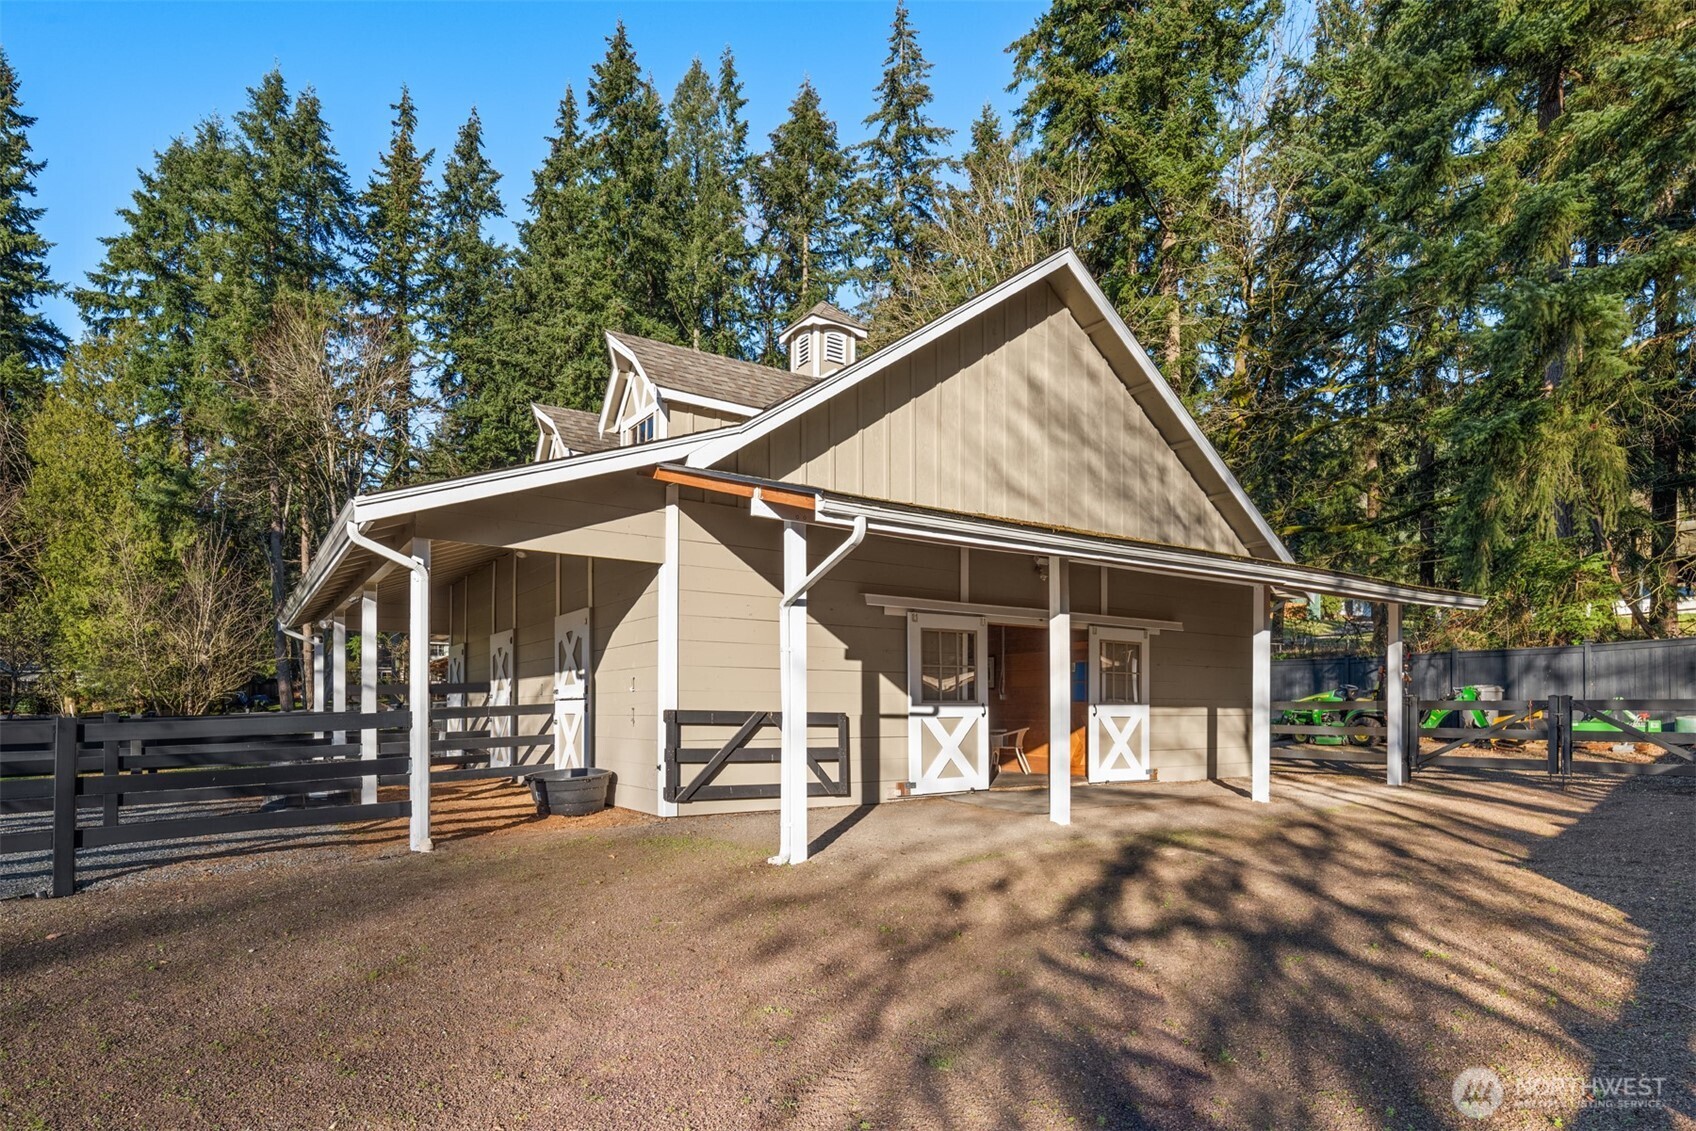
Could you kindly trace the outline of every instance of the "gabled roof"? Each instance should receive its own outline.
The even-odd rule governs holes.
[[[858,337],[863,337],[869,332],[869,328],[865,323],[827,302],[821,301],[792,321],[780,334],[780,340],[787,337],[791,332],[803,324],[815,319],[844,326],[858,332]]]
[[[1072,249],[1066,247],[886,347],[824,377],[800,393],[739,425],[725,430],[693,451],[687,459],[688,467],[714,468],[733,454],[869,378],[1030,287],[1045,283],[1053,287],[1076,321],[1113,368],[1165,440],[1245,546],[1253,553],[1288,563],[1295,560],[1251,500]]]
[[[601,434],[598,413],[533,403],[532,410],[538,421],[554,435],[573,454],[601,451],[617,446],[616,441]]]
[[[636,360],[642,372],[662,392],[680,393],[710,401],[724,402],[754,410],[764,409],[798,394],[814,384],[811,379],[772,367],[737,360],[628,334],[608,331],[608,337]]]

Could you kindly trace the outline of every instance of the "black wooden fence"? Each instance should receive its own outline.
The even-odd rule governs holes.
[[[1535,769],[1564,779],[1575,774],[1610,774],[1696,776],[1696,733],[1671,729],[1678,718],[1696,716],[1696,699],[1588,699],[1559,694],[1538,701],[1422,699],[1409,694],[1403,706],[1406,720],[1404,766],[1409,775],[1431,768],[1490,771]],[[1274,760],[1296,762],[1386,764],[1386,703],[1381,700],[1349,700],[1316,704],[1311,700],[1274,700],[1271,731],[1275,738],[1309,743],[1323,735],[1339,745],[1274,748]],[[1664,757],[1652,763],[1574,759],[1575,748],[1586,741],[1655,746]],[[1479,755],[1466,748],[1503,745],[1518,748],[1519,756]],[[1603,724],[1604,730],[1584,729],[1586,721]],[[1434,749],[1422,745],[1428,739],[1439,743]]]
[[[1664,699],[1696,699],[1696,637],[1672,640],[1601,643],[1566,647],[1413,653],[1408,658],[1414,692],[1423,699],[1440,699],[1467,685],[1499,687],[1503,700],[1545,700],[1552,695],[1571,695],[1588,701],[1625,697]],[[1271,667],[1274,699],[1296,699],[1349,684],[1366,690],[1375,686],[1382,659],[1374,656],[1342,656],[1276,660]]]
[[[780,784],[769,782],[714,783],[732,765],[777,764],[782,756],[779,748],[750,745],[763,730],[782,728],[781,712],[745,711],[667,711],[664,715],[666,726],[665,765],[666,769],[665,800],[682,804],[701,801],[767,799],[780,796]],[[835,733],[832,746],[808,747],[807,764],[813,779],[808,785],[808,796],[846,797],[850,794],[849,725],[846,713],[808,713],[808,729],[829,729]],[[711,740],[712,745],[684,746],[684,729],[732,731],[728,738]],[[698,766],[688,781],[683,781],[683,766]],[[823,766],[833,762],[837,771],[833,778]]]
[[[366,780],[403,781],[410,765],[404,736],[411,714],[404,710],[365,715],[356,712],[255,714],[192,718],[67,717],[0,721],[0,814],[42,814],[42,819],[9,820],[0,835],[0,853],[52,852],[52,895],[63,896],[75,890],[76,850],[170,839],[405,817],[411,812],[408,800],[363,804],[353,801],[237,812],[197,810],[193,803],[257,797],[294,799],[358,791]],[[361,758],[360,731],[377,730],[377,758]]]

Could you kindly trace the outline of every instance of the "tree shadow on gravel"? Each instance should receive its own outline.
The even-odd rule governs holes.
[[[1696,779],[1645,778],[1624,783],[1559,835],[1532,843],[1527,866],[1549,879],[1619,910],[1633,926],[1651,935],[1648,957],[1613,1019],[1574,1014],[1564,1020],[1569,1033],[1592,1057],[1584,1076],[1589,1079],[1649,1079],[1659,1081],[1654,1099],[1665,1106],[1625,1110],[1602,1103],[1582,1108],[1571,1125],[1580,1131],[1615,1127],[1626,1121],[1638,1126],[1673,1126],[1673,1115],[1696,1122],[1696,907],[1692,892],[1690,837],[1696,826]]]
[[[1033,843],[1028,852],[962,854],[924,881],[910,873],[859,883],[831,929],[820,931],[809,913],[818,893],[769,894],[720,909],[721,924],[759,913],[777,924],[753,955],[755,962],[815,980],[816,1010],[853,1019],[835,1039],[840,1062],[894,1048],[907,1067],[861,1079],[857,1099],[870,1124],[956,1127],[1075,1120],[1077,1125],[1128,1128],[1466,1125],[1449,1097],[1458,1070],[1529,1045],[1531,1058],[1560,1059],[1567,974],[1619,964],[1619,949],[1595,923],[1574,923],[1560,896],[1518,864],[1524,853],[1515,825],[1535,826],[1542,841],[1600,797],[1522,789],[1482,796],[1475,784],[1435,782],[1402,792],[1361,791],[1322,811],[1274,805],[1231,826],[1137,832],[1104,854],[1084,840]],[[803,1113],[816,1080],[803,1073],[783,1084]]]

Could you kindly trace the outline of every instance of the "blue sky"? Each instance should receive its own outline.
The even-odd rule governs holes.
[[[284,3],[52,3],[6,0],[0,6],[0,38],[20,76],[26,112],[39,119],[30,136],[36,157],[49,161],[37,184],[43,234],[56,244],[49,261],[56,281],[77,286],[101,256],[100,237],[117,231],[116,216],[155,152],[209,113],[232,114],[265,70],[279,65],[292,90],[316,86],[352,180],[362,187],[388,137],[391,104],[405,82],[419,107],[421,143],[444,155],[473,103],[479,110],[510,218],[519,212],[567,82],[581,91],[618,18],[624,18],[641,62],[667,98],[694,55],[713,62],[727,45],[736,53],[756,146],[779,121],[803,76],[811,77],[847,142],[859,139],[884,56],[893,1],[818,4]],[[1031,0],[984,3],[917,3],[909,5],[932,70],[936,120],[963,132],[984,102],[1011,110],[1009,43],[1032,25],[1044,4]],[[60,298],[48,310],[67,332],[79,332],[74,306]]]

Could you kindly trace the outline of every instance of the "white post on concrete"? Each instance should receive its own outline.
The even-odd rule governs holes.
[[[347,710],[347,679],[348,657],[346,607],[335,611],[332,619],[326,672],[330,698],[330,710],[340,714]],[[347,733],[344,728],[333,732],[332,743],[339,746],[347,742]]]
[[[325,649],[322,629],[322,625],[308,625],[306,631],[312,654],[312,670],[313,674],[312,693],[312,708],[314,712],[322,713],[326,710],[325,693]]]
[[[667,734],[666,712],[677,710],[679,702],[681,513],[677,485],[667,485],[664,519],[664,558],[658,570],[656,708],[656,772],[657,816],[666,817],[678,816],[678,804],[666,799],[667,768],[665,754]]]
[[[1386,603],[1386,656],[1382,692],[1385,698],[1387,761],[1387,785],[1400,786],[1406,783],[1405,761],[1407,728],[1404,674],[1405,670],[1405,646],[1402,633],[1402,606],[1395,602]]]
[[[1049,700],[1049,785],[1050,819],[1054,824],[1067,825],[1071,823],[1071,687],[1072,643],[1069,574],[1069,563],[1063,558],[1050,556],[1048,560],[1048,610],[1050,695]]]
[[[1251,799],[1256,802],[1270,801],[1271,697],[1271,623],[1267,586],[1255,585],[1252,589],[1253,619],[1251,694]]]
[[[431,559],[430,540],[414,538],[411,549],[413,566],[410,576],[409,677],[408,705],[411,712],[410,741],[410,846],[413,851],[431,852],[430,825],[430,747],[431,739],[429,686],[430,620],[429,570]]]
[[[781,704],[780,849],[773,862],[796,864],[808,860],[807,783],[807,616],[807,527],[800,521],[786,520],[783,524],[784,594],[801,594],[788,603],[780,603],[780,649],[782,672]]]
[[[367,589],[362,592],[360,600],[360,712],[368,718],[376,713],[379,651],[377,615],[377,593],[375,589]],[[373,726],[360,730],[361,759],[372,760],[378,758],[378,732]],[[377,779],[374,774],[362,778],[361,804],[376,804],[378,797]]]

